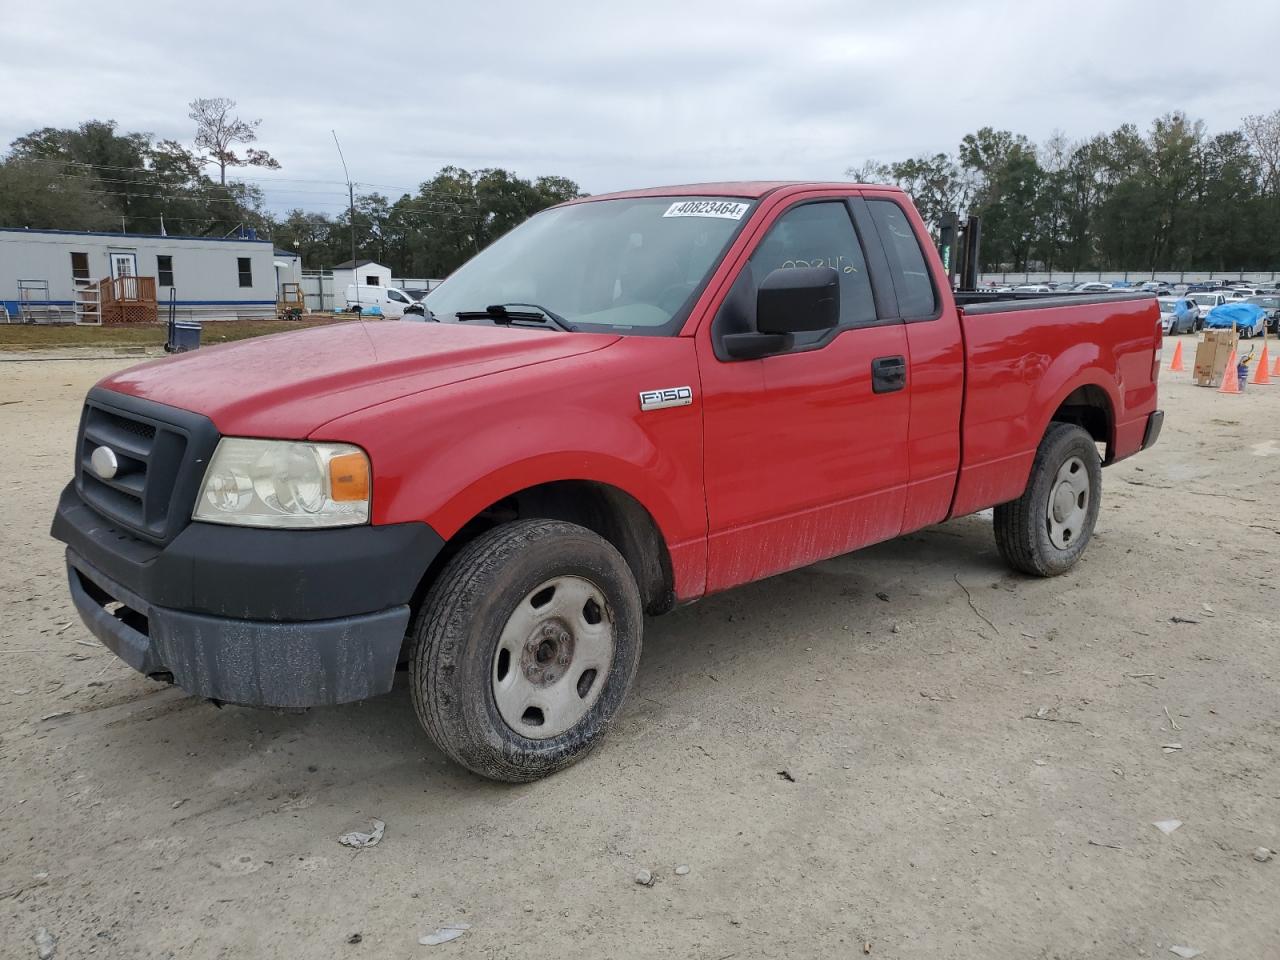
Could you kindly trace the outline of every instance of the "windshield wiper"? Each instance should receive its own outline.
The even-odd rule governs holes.
[[[485,317],[492,319],[496,323],[510,323],[515,319],[548,322],[565,332],[576,332],[576,327],[560,315],[539,304],[520,302],[488,305],[483,311],[459,311],[454,315],[460,320]],[[533,311],[510,311],[507,307],[530,307]]]

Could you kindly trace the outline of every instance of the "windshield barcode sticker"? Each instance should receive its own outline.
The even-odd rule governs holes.
[[[689,200],[672,203],[662,217],[709,217],[740,220],[750,207],[750,203],[730,201]]]

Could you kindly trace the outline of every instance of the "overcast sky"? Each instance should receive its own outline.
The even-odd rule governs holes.
[[[1145,0],[1057,1],[791,0],[784,2],[668,0],[535,3],[311,2],[94,4],[53,0],[0,0],[6,47],[0,63],[0,143],[43,126],[71,126],[91,117],[190,143],[187,103],[192,97],[232,96],[244,117],[262,118],[261,143],[283,164],[279,172],[240,171],[263,186],[272,209],[296,206],[338,213],[346,193],[329,129],[337,128],[353,179],[396,197],[447,164],[509,167],[524,176],[564,174],[592,193],[634,186],[740,178],[839,178],[852,163],[954,149],[962,135],[986,124],[1042,140],[1058,129],[1078,139],[1131,120],[1145,128],[1158,114],[1179,109],[1204,120],[1211,132],[1234,127],[1242,115],[1280,109],[1280,2],[1224,0],[1211,4]]]

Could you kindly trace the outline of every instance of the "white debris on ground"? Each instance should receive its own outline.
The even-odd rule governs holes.
[[[343,834],[338,838],[338,842],[344,845],[355,848],[367,848],[375,846],[382,840],[385,829],[385,822],[375,818],[371,820],[372,830],[368,832],[354,831]]]
[[[470,924],[461,922],[457,922],[439,927],[433,932],[419,937],[418,941],[420,945],[432,946],[446,943],[459,938],[472,928]]]

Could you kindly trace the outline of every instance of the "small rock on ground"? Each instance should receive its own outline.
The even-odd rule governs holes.
[[[33,938],[37,949],[39,960],[50,960],[54,955],[56,951],[56,939],[50,934],[46,928],[42,927],[37,930]]]

